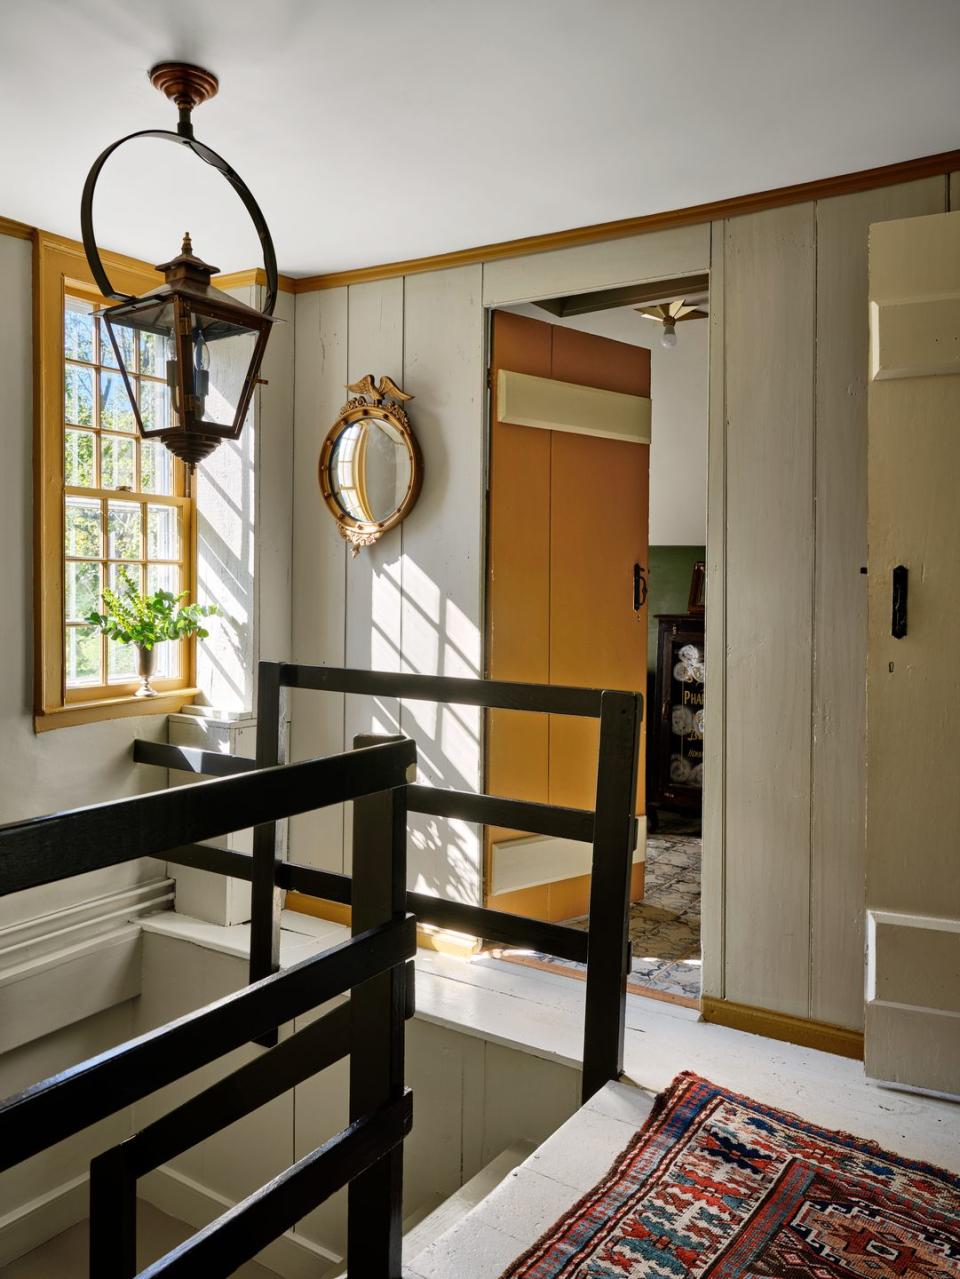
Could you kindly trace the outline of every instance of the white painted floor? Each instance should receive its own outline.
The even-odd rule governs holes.
[[[795,1113],[811,1122],[876,1141],[889,1150],[960,1171],[960,1104],[880,1087],[865,1079],[862,1063],[699,1021],[697,1011],[630,994],[627,999],[625,1046],[625,1078],[654,1094],[664,1089],[681,1070],[692,1070],[718,1084]],[[585,984],[569,977],[487,958],[464,959],[421,949],[417,957],[417,1017],[577,1067],[581,1060]],[[165,911],[142,922],[145,929],[185,937],[240,956],[249,954],[249,925],[220,928]],[[286,966],[330,946],[348,935],[345,927],[289,911],[283,913],[281,959]]]

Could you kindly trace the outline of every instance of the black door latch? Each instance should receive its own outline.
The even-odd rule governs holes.
[[[901,639],[907,635],[908,568],[902,564],[895,567],[892,572],[892,600],[891,633],[894,638]]]

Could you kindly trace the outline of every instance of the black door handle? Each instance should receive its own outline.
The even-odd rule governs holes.
[[[907,635],[908,568],[902,564],[895,567],[892,572],[891,632],[894,638],[901,639]]]
[[[639,614],[646,601],[648,589],[643,567],[639,563],[635,563],[633,570],[633,611]]]

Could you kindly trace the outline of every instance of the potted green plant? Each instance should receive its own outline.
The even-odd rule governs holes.
[[[137,697],[155,697],[158,692],[149,684],[156,664],[156,646],[163,642],[182,639],[194,635],[202,639],[209,635],[201,620],[218,612],[216,605],[184,604],[188,592],[177,595],[163,589],[147,595],[142,594],[127,569],[121,566],[118,575],[123,588],[116,591],[106,586],[102,593],[105,612],[92,611],[85,619],[89,624],[97,626],[113,641],[136,647],[138,656],[137,670],[142,683],[136,693]]]

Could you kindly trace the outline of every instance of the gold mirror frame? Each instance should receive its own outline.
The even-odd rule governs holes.
[[[320,488],[325,504],[336,521],[338,532],[350,544],[354,557],[362,547],[372,545],[407,516],[418,498],[422,483],[423,462],[419,447],[401,402],[415,398],[405,392],[387,375],[382,376],[377,385],[372,374],[367,374],[363,379],[346,387],[356,395],[344,405],[323,441],[320,453],[318,471]],[[407,449],[410,462],[410,476],[406,492],[395,510],[382,521],[360,521],[346,513],[333,490],[330,479],[330,464],[338,439],[349,426],[366,419],[386,419],[399,433]]]

